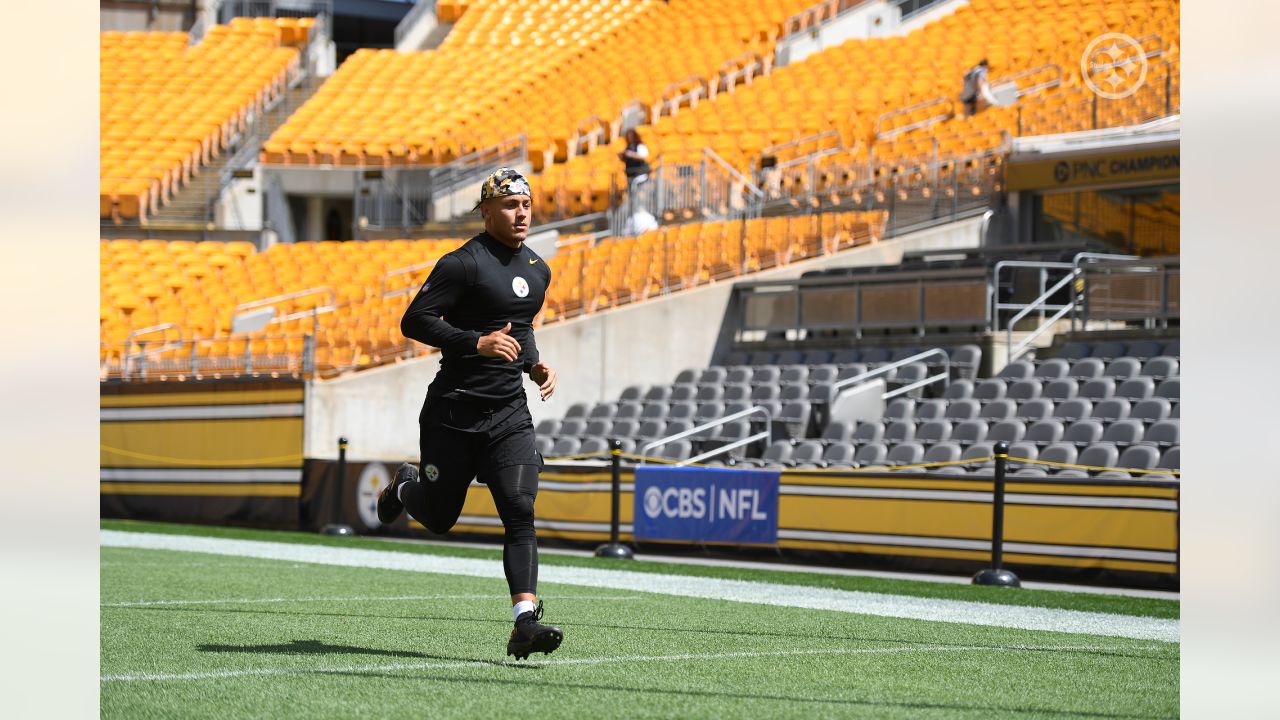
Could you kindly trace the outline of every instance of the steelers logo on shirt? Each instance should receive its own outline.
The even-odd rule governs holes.
[[[524,278],[517,276],[512,280],[512,289],[516,296],[523,298],[528,296],[530,289],[528,283]]]
[[[433,464],[426,464],[423,469],[424,470],[424,474],[428,482],[436,482],[439,477],[439,470],[437,466]]]

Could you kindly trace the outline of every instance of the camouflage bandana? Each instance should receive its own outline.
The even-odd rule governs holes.
[[[477,203],[476,208],[485,200],[500,197],[523,194],[532,197],[531,188],[526,178],[518,172],[510,168],[502,167],[491,174],[485,181],[482,186],[480,199]]]

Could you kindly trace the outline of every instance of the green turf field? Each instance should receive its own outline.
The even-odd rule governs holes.
[[[504,657],[510,614],[504,580],[163,550],[108,547],[102,548],[101,704],[103,717],[532,717],[915,717],[1166,717],[1178,714],[1178,646],[1156,641],[911,620],[574,585],[541,584],[548,620],[565,628],[566,641],[555,654],[517,662]],[[793,584],[804,580],[921,598],[946,587],[950,597],[992,602],[992,589],[825,576],[636,563],[626,569],[716,577],[730,571],[734,578]],[[1177,603],[1153,600],[1102,608],[1096,596],[1004,591],[1020,605],[1046,595],[1044,606],[1076,609],[1175,618]],[[492,559],[498,551],[439,548],[356,539],[325,539],[324,544]],[[228,531],[104,523],[104,528],[223,535]],[[313,538],[301,534],[230,531],[234,537],[299,543]],[[543,555],[544,566],[559,563],[617,569],[618,563]]]

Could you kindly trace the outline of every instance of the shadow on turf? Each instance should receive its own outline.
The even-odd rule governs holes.
[[[633,625],[581,622],[573,622],[570,628],[584,628],[631,631],[742,636],[747,633],[754,637],[773,637],[810,640],[839,640],[855,642],[934,646],[972,646],[973,642],[947,642],[939,640],[917,640],[882,637],[838,635],[827,633],[802,633],[771,631],[758,628],[747,629],[741,628],[728,629]],[[240,613],[278,615],[330,616],[346,619],[362,617],[386,620],[457,622],[510,625],[510,621],[486,618],[456,617],[417,615],[405,616],[377,614],[306,612],[242,608],[195,608],[175,606],[146,606],[133,609],[147,611]],[[1120,649],[1032,648],[1017,645],[983,644],[990,649],[1058,654],[1064,653],[1179,663],[1178,655],[1150,654]]]
[[[246,645],[205,644],[196,647],[203,652],[216,652],[223,653],[232,652],[266,654],[317,655],[342,654],[356,654],[410,658],[428,658],[433,657],[420,652],[392,650],[354,646],[330,644],[315,640],[294,640],[287,643],[278,644]]]
[[[875,700],[817,698],[810,696],[796,696],[709,690],[677,689],[547,681],[542,677],[526,681],[491,677],[475,678],[447,677],[434,674],[431,678],[433,682],[486,685],[503,684],[526,688],[533,687],[540,691],[553,688],[659,695],[665,697],[673,695],[734,700],[757,700],[787,703],[803,703],[852,707],[874,707],[931,710],[973,711],[993,714],[1033,714],[1043,716],[1069,716],[1144,720],[1169,716],[1120,713],[1093,712],[1036,707],[1014,707],[994,705],[971,705],[919,702],[898,702]],[[421,681],[421,676],[374,671],[344,671],[329,674],[402,680]],[[539,668],[538,665],[520,665],[513,663],[491,663],[502,667],[514,669]]]

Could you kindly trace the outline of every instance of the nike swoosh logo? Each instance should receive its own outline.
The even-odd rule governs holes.
[[[530,265],[536,264],[538,261],[538,259],[530,259],[529,262]]]

